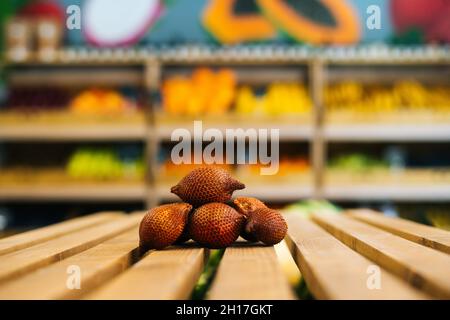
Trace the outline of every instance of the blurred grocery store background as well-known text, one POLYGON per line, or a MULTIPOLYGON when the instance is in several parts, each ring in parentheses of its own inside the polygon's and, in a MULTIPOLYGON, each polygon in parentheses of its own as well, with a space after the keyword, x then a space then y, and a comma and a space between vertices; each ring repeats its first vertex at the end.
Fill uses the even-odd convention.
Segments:
POLYGON ((174 200, 168 188, 191 169, 193 165, 175 165, 170 158, 172 131, 176 128, 193 129, 193 120, 202 120, 205 128, 280 128, 280 171, 274 176, 260 176, 260 165, 224 165, 248 186, 241 194, 251 194, 275 206, 306 213, 312 210, 337 211, 339 207, 372 207, 391 215, 399 215, 449 229, 450 222, 450 3, 445 0, 377 0, 375 6, 368 0, 324 1, 296 0, 164 0, 60 0, 56 1, 2 0, 0 4, 1 39, 0 90, 0 236, 96 211, 119 210, 130 212, 174 200))

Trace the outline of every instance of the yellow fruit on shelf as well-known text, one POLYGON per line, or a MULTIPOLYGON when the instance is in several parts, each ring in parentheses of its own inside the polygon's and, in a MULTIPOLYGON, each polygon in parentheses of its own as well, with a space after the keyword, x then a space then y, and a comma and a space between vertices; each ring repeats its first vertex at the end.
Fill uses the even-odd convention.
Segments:
POLYGON ((255 112, 257 108, 257 99, 254 94, 250 87, 246 86, 242 86, 238 91, 236 101, 236 112, 239 113, 244 114, 248 114, 255 113, 255 112))
POLYGON ((414 81, 399 81, 390 86, 371 85, 363 86, 353 81, 349 81, 338 84, 331 85, 326 88, 324 93, 326 108, 331 111, 344 110, 356 113, 380 113, 391 114, 397 112, 425 111, 430 113, 442 111, 450 111, 450 88, 443 86, 426 86, 414 81))
POLYGON ((75 97, 70 103, 69 108, 72 112, 83 115, 119 114, 123 112, 132 105, 128 100, 119 93, 112 90, 90 89, 82 92, 75 97))

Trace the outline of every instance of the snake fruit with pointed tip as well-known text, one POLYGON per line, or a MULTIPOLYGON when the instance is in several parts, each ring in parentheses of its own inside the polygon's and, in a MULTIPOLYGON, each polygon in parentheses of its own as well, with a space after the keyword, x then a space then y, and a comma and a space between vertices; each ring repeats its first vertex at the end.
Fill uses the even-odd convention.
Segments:
POLYGON ((187 175, 175 186, 171 188, 171 192, 177 195, 184 201, 196 207, 213 202, 217 202, 224 203, 230 200, 234 191, 244 189, 245 185, 232 177, 226 170, 212 166, 205 166, 193 170, 187 175))
MULTIPOLYGON (((263 202, 258 199, 251 197, 239 197, 234 200, 233 203, 237 210, 239 212, 245 216, 247 218, 249 217, 251 213, 255 211, 257 209, 263 208, 267 208, 267 207, 263 202)), ((247 232, 244 227, 240 235, 240 236, 246 240, 251 242, 255 242, 258 241, 256 237, 252 234, 247 232)))

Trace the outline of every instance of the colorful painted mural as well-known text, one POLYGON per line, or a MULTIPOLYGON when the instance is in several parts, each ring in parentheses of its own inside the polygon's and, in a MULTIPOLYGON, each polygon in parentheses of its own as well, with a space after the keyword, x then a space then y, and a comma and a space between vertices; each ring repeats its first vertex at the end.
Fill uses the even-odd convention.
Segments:
POLYGON ((138 0, 129 1, 83 0, 12 0, 10 2, 1 1, 1 18, 4 22, 8 15, 36 15, 55 14, 54 6, 59 6, 60 12, 67 13, 68 6, 75 5, 81 8, 81 29, 65 30, 65 42, 70 45, 114 46, 135 45, 164 45, 194 43, 202 43, 224 45, 255 43, 267 43, 280 44, 301 43, 313 45, 350 45, 377 42, 400 44, 450 43, 450 1, 446 0, 269 0, 138 0), (124 21, 129 21, 128 30, 116 30, 115 25, 124 25, 124 21), (114 41, 100 41, 94 35, 103 32, 106 38, 114 41), (102 26, 103 30, 92 29, 95 25, 102 26), (144 15, 138 7, 150 13, 144 15), (102 10, 93 10, 101 6, 102 10))

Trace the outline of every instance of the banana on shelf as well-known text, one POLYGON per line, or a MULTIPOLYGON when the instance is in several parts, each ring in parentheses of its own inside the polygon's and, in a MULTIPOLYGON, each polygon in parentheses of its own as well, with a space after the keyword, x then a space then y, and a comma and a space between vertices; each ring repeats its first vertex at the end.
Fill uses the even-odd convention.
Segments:
POLYGON ((418 111, 438 112, 445 111, 450 112, 450 86, 438 85, 440 86, 426 86, 414 81, 400 81, 395 83, 391 86, 371 85, 365 86, 360 83, 352 81, 348 81, 328 86, 325 90, 324 95, 325 103, 328 111, 332 113, 342 111, 357 113, 382 113, 386 114, 396 112, 401 112, 405 111, 410 112, 418 111))
POLYGON ((264 88, 264 93, 260 95, 258 90, 247 85, 238 86, 236 76, 233 70, 224 68, 216 71, 208 68, 198 68, 193 71, 191 75, 187 76, 176 75, 168 78, 164 81, 161 90, 163 111, 170 115, 181 116, 222 115, 233 111, 239 115, 256 115, 306 114, 312 110, 312 103, 307 90, 303 84, 293 83, 273 83, 264 88))
POLYGON ((271 115, 294 114, 305 114, 310 112, 312 108, 312 102, 308 94, 306 89, 303 85, 292 83, 274 83, 269 85, 265 93, 258 97, 251 88, 247 86, 239 88, 236 101, 236 113, 241 114, 256 114, 271 115))

